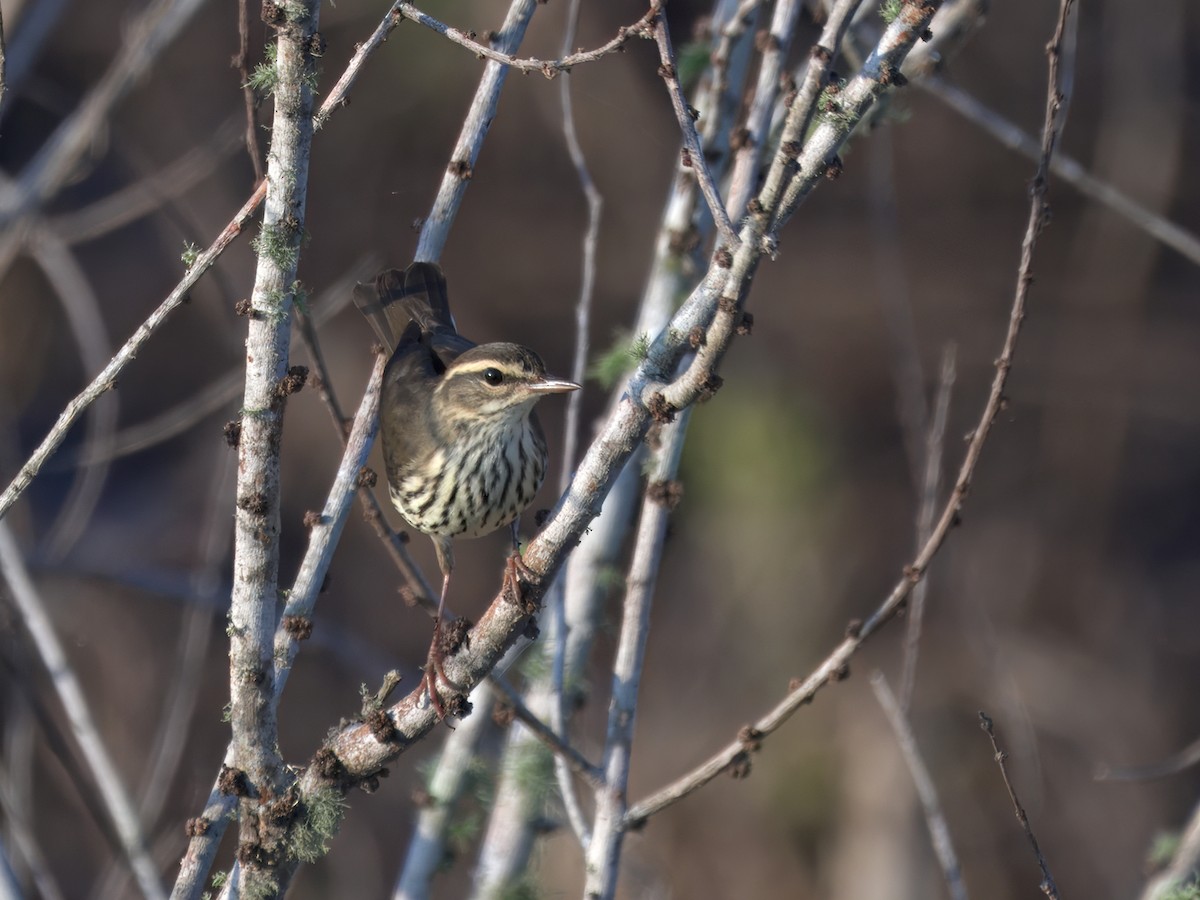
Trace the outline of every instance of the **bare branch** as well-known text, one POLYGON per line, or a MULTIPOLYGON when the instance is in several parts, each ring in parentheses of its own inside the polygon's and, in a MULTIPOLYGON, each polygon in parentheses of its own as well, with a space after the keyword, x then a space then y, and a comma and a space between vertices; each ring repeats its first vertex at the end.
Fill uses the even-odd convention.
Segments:
POLYGON ((524 702, 521 696, 505 678, 493 675, 488 680, 502 695, 506 704, 511 708, 516 719, 529 729, 531 733, 559 758, 563 759, 573 773, 581 776, 594 788, 600 788, 604 782, 603 774, 599 767, 592 763, 576 748, 561 737, 536 715, 524 702))
MULTIPOLYGON (((414 258, 419 261, 436 261, 440 256, 477 161, 484 140, 495 117, 501 91, 510 68, 496 61, 489 61, 486 65, 470 107, 466 115, 447 168, 430 212, 423 223, 414 258)), ((504 53, 514 52, 521 42, 538 4, 535 0, 513 0, 501 30, 494 39, 495 46, 504 53)))
MULTIPOLYGON (((1043 876, 1043 880, 1039 887, 1050 900, 1058 900, 1059 894, 1045 858, 1039 846, 1035 835, 1029 823, 1027 815, 1017 796, 1006 766, 1007 755, 999 746, 995 735, 992 720, 981 710, 979 714, 981 727, 989 737, 993 748, 995 760, 999 768, 1017 818, 1021 825, 1034 853, 1043 876)), ((1065 0, 1064 6, 1068 5, 1072 0, 1065 0)))
MULTIPOLYGON (((917 520, 917 547, 921 546, 928 538, 932 529, 943 468, 943 447, 951 394, 956 375, 954 344, 944 349, 933 417, 928 426, 925 445, 924 473, 922 481, 921 498, 917 520)), ((900 707, 906 712, 910 707, 915 686, 916 670, 928 582, 926 578, 914 587, 909 610, 901 678, 900 707)))
MULTIPOLYGON (((1150 236, 1179 253, 1194 264, 1200 265, 1200 237, 1162 216, 1091 174, 1075 158, 1056 154, 1051 163, 1051 172, 1092 200, 1107 207, 1150 236)), ((933 76, 916 82, 920 87, 942 101, 960 115, 983 129, 1001 144, 1031 159, 1037 159, 1040 151, 1038 141, 1013 123, 944 78, 933 76)))
POLYGON ((291 311, 304 224, 311 141, 313 97, 308 81, 316 66, 310 44, 318 28, 319 0, 302 0, 281 11, 277 26, 274 110, 263 220, 256 247, 258 259, 248 321, 245 389, 240 430, 232 591, 229 617, 231 718, 234 767, 243 783, 239 814, 239 857, 243 890, 267 896, 280 892, 275 859, 284 854, 277 814, 266 811, 285 799, 291 779, 279 754, 275 696, 280 510, 279 459, 286 397, 300 388, 289 369, 291 311))
POLYGON ((739 240, 716 186, 695 126, 693 111, 686 102, 679 79, 674 51, 671 43, 665 15, 659 12, 654 21, 653 34, 659 51, 661 62, 659 73, 666 84, 685 143, 685 155, 681 164, 694 172, 722 240, 732 248, 738 246, 739 240))
POLYGON ((72 732, 86 761, 140 890, 146 898, 160 898, 165 896, 159 877, 158 868, 149 854, 145 837, 134 805, 103 742, 80 683, 57 635, 48 613, 27 571, 19 548, 8 523, 0 521, 0 567, 22 622, 32 638, 65 712, 72 732))
POLYGON ((878 671, 871 674, 870 682, 875 695, 893 730, 921 801, 932 844, 940 865, 952 900, 967 900, 968 896, 957 857, 933 781, 921 755, 906 715, 883 675, 878 671))
POLYGON ((636 23, 619 28, 616 37, 592 50, 567 53, 557 59, 516 58, 510 50, 503 47, 503 36, 492 37, 492 43, 499 49, 477 42, 475 32, 464 32, 433 18, 409 3, 396 3, 393 8, 397 14, 437 32, 452 42, 471 50, 478 58, 484 58, 524 73, 540 72, 548 78, 553 78, 577 65, 595 61, 622 49, 631 36, 644 36, 650 22, 662 7, 664 0, 652 0, 649 10, 636 23))
POLYGON ((670 512, 677 503, 679 486, 675 480, 691 410, 684 410, 674 422, 663 426, 660 449, 649 477, 627 582, 621 628, 614 662, 604 758, 604 789, 596 794, 596 815, 585 863, 585 896, 605 900, 615 896, 627 805, 627 789, 639 688, 649 630, 651 606, 670 512))

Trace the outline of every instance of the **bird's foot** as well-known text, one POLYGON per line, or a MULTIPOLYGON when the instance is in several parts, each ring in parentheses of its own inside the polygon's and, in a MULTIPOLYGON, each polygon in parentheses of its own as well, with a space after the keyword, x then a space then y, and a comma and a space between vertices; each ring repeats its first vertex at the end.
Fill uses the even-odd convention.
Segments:
POLYGON ((446 656, 455 652, 466 642, 470 624, 465 618, 459 617, 450 622, 446 628, 440 618, 436 622, 422 682, 435 712, 440 720, 445 720, 448 714, 463 716, 469 709, 466 702, 466 688, 449 677, 445 672, 443 662, 446 656), (443 700, 439 689, 444 686, 450 693, 448 700, 443 700))
POLYGON ((537 576, 523 561, 519 551, 514 549, 506 561, 502 585, 502 591, 510 602, 517 606, 525 613, 531 615, 539 611, 540 605, 535 601, 526 598, 525 584, 533 582, 537 576))

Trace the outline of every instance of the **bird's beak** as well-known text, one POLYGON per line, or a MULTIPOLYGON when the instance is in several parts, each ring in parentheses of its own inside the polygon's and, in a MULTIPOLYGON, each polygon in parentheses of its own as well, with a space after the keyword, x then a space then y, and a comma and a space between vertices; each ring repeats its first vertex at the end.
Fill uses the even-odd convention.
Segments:
POLYGON ((552 378, 546 378, 540 381, 527 384, 526 386, 529 391, 538 394, 565 393, 580 389, 581 385, 568 380, 552 378))

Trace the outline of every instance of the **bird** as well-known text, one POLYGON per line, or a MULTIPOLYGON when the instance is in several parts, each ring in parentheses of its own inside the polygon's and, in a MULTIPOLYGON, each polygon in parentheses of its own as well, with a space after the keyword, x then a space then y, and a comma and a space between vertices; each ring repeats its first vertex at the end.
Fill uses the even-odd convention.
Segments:
POLYGON ((511 527, 513 550, 505 567, 505 587, 520 597, 520 577, 527 572, 520 558, 517 529, 520 514, 531 504, 545 477, 550 452, 533 406, 545 396, 579 390, 579 383, 547 375, 542 358, 523 345, 503 342, 476 344, 459 333, 449 307, 446 277, 437 263, 418 261, 403 270, 384 269, 371 284, 358 284, 354 301, 391 354, 384 373, 380 404, 380 435, 391 504, 411 526, 432 539, 443 580, 430 649, 422 683, 440 720, 447 712, 438 690, 439 682, 461 693, 443 669, 443 620, 454 564, 453 539, 483 536, 507 525, 511 527))

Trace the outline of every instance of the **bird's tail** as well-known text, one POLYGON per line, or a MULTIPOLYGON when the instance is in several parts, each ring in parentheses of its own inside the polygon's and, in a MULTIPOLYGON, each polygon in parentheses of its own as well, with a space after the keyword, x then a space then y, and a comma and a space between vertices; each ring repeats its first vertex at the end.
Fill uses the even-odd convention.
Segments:
POLYGON ((355 303, 388 349, 393 349, 410 322, 416 324, 422 334, 457 334, 456 327, 449 307, 446 278, 436 263, 414 262, 406 270, 389 269, 380 273, 373 284, 357 284, 354 293, 355 303))

